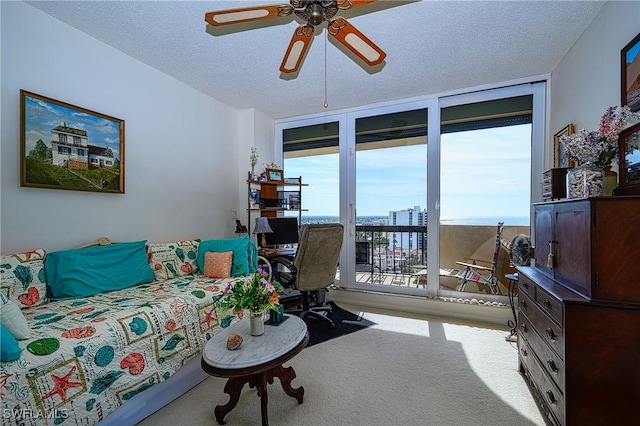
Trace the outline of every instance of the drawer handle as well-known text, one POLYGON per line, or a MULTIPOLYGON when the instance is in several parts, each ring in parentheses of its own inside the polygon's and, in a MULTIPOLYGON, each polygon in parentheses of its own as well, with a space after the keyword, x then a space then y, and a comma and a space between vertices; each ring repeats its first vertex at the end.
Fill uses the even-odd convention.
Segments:
POLYGON ((552 391, 550 391, 550 390, 546 392, 547 398, 548 398, 550 403, 554 405, 558 404, 557 403, 557 401, 552 391))
POLYGON ((522 300, 522 302, 520 304, 522 309, 526 309, 527 308, 527 304, 526 300, 522 300))
POLYGON ((546 308, 551 309, 551 304, 549 300, 550 299, 545 299, 543 303, 546 308))
POLYGON ((521 327, 520 327, 522 331, 526 333, 527 331, 528 333, 528 330, 526 324, 522 324, 521 327))
POLYGON ((526 349, 524 347, 522 350, 522 353, 524 357, 528 357, 528 353, 526 349))
POLYGON ((521 283, 518 284, 520 285, 527 289, 529 288, 529 286, 528 282, 523 280, 521 283))
POLYGON ((554 341, 556 340, 556 336, 551 328, 547 328, 545 331, 545 332, 547 336, 550 340, 554 341))
POLYGON ((556 366, 554 361, 551 359, 550 358, 547 362, 547 364, 551 372, 556 373, 558 372, 558 370, 556 366))

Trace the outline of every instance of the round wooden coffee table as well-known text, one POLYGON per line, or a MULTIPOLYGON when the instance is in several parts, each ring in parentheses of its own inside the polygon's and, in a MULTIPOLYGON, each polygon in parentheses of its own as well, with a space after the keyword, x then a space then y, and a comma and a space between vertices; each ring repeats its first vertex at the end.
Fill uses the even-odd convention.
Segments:
POLYGON ((203 352, 201 364, 204 371, 213 376, 229 378, 223 390, 231 397, 227 404, 217 406, 214 411, 218 424, 225 425, 224 418, 237 404, 244 384, 248 383, 251 388, 256 388, 261 399, 262 426, 268 426, 267 405, 268 401, 267 384, 272 384, 275 377, 279 378, 283 389, 289 396, 296 398, 299 403, 303 403, 304 387, 292 388, 291 381, 297 376, 292 367, 283 368, 282 364, 295 356, 308 344, 309 336, 306 324, 297 316, 285 315, 286 320, 277 326, 265 325, 265 333, 260 336, 251 336, 249 332, 249 320, 245 319, 239 321, 215 335, 206 345, 203 352), (243 337, 243 342, 238 349, 231 351, 226 348, 227 338, 232 331, 243 337))

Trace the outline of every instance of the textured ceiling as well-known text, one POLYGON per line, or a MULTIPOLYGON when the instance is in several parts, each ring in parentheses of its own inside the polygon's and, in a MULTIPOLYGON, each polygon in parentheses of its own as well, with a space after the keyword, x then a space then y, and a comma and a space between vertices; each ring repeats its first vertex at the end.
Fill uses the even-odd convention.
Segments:
POLYGON ((304 115, 432 94, 548 73, 553 69, 601 9, 603 1, 416 1, 385 0, 338 14, 346 18, 388 54, 383 66, 370 73, 330 41, 326 45, 329 109, 324 108, 324 82, 325 30, 316 36, 296 79, 283 79, 278 68, 297 23, 293 17, 280 18, 252 27, 247 25, 217 33, 203 21, 207 11, 286 2, 287 1, 30 1, 31 5, 115 48, 237 109, 255 108, 275 119, 304 115))

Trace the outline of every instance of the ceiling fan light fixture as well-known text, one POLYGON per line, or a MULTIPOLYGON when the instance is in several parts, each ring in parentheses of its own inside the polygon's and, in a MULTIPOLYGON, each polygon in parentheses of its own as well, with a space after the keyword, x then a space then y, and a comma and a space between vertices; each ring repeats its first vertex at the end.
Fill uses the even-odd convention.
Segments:
MULTIPOLYGON (((316 27, 327 21, 327 34, 333 37, 367 65, 372 66, 382 63, 387 55, 383 51, 345 19, 340 17, 334 18, 339 11, 363 6, 379 0, 291 0, 283 4, 255 6, 215 11, 205 13, 205 21, 212 26, 224 26, 255 21, 264 21, 294 14, 305 23, 296 28, 288 47, 280 67, 281 73, 291 75, 297 73, 312 42, 316 27)), ((325 73, 326 71, 326 38, 325 40, 325 73)))
POLYGON ((323 7, 317 2, 313 2, 307 6, 306 10, 310 25, 316 26, 322 23, 325 19, 323 7))

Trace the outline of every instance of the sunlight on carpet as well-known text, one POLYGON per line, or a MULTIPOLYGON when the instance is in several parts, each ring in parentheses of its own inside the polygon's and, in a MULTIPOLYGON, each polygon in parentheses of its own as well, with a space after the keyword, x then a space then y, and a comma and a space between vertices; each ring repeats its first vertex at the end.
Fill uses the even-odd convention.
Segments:
MULTIPOLYGON (((285 364, 295 368, 296 377, 291 385, 304 387, 305 392, 303 405, 285 394, 277 381, 268 388, 269 402, 268 409, 270 423, 276 425, 342 425, 367 426, 403 424, 412 425, 535 425, 544 426, 545 422, 523 378, 518 372, 517 349, 514 343, 504 341, 505 330, 456 321, 449 322, 430 317, 408 318, 365 312, 361 316, 374 324, 353 333, 342 335, 305 349, 297 356, 285 364)), ((223 391, 226 380, 212 377, 139 424, 146 426, 182 424, 201 425, 215 425, 213 410, 216 405, 227 404, 228 396, 223 391)), ((260 424, 260 401, 255 390, 244 387, 238 405, 225 418, 229 426, 260 424)), ((345 309, 359 314, 359 309, 344 305, 345 309)))

